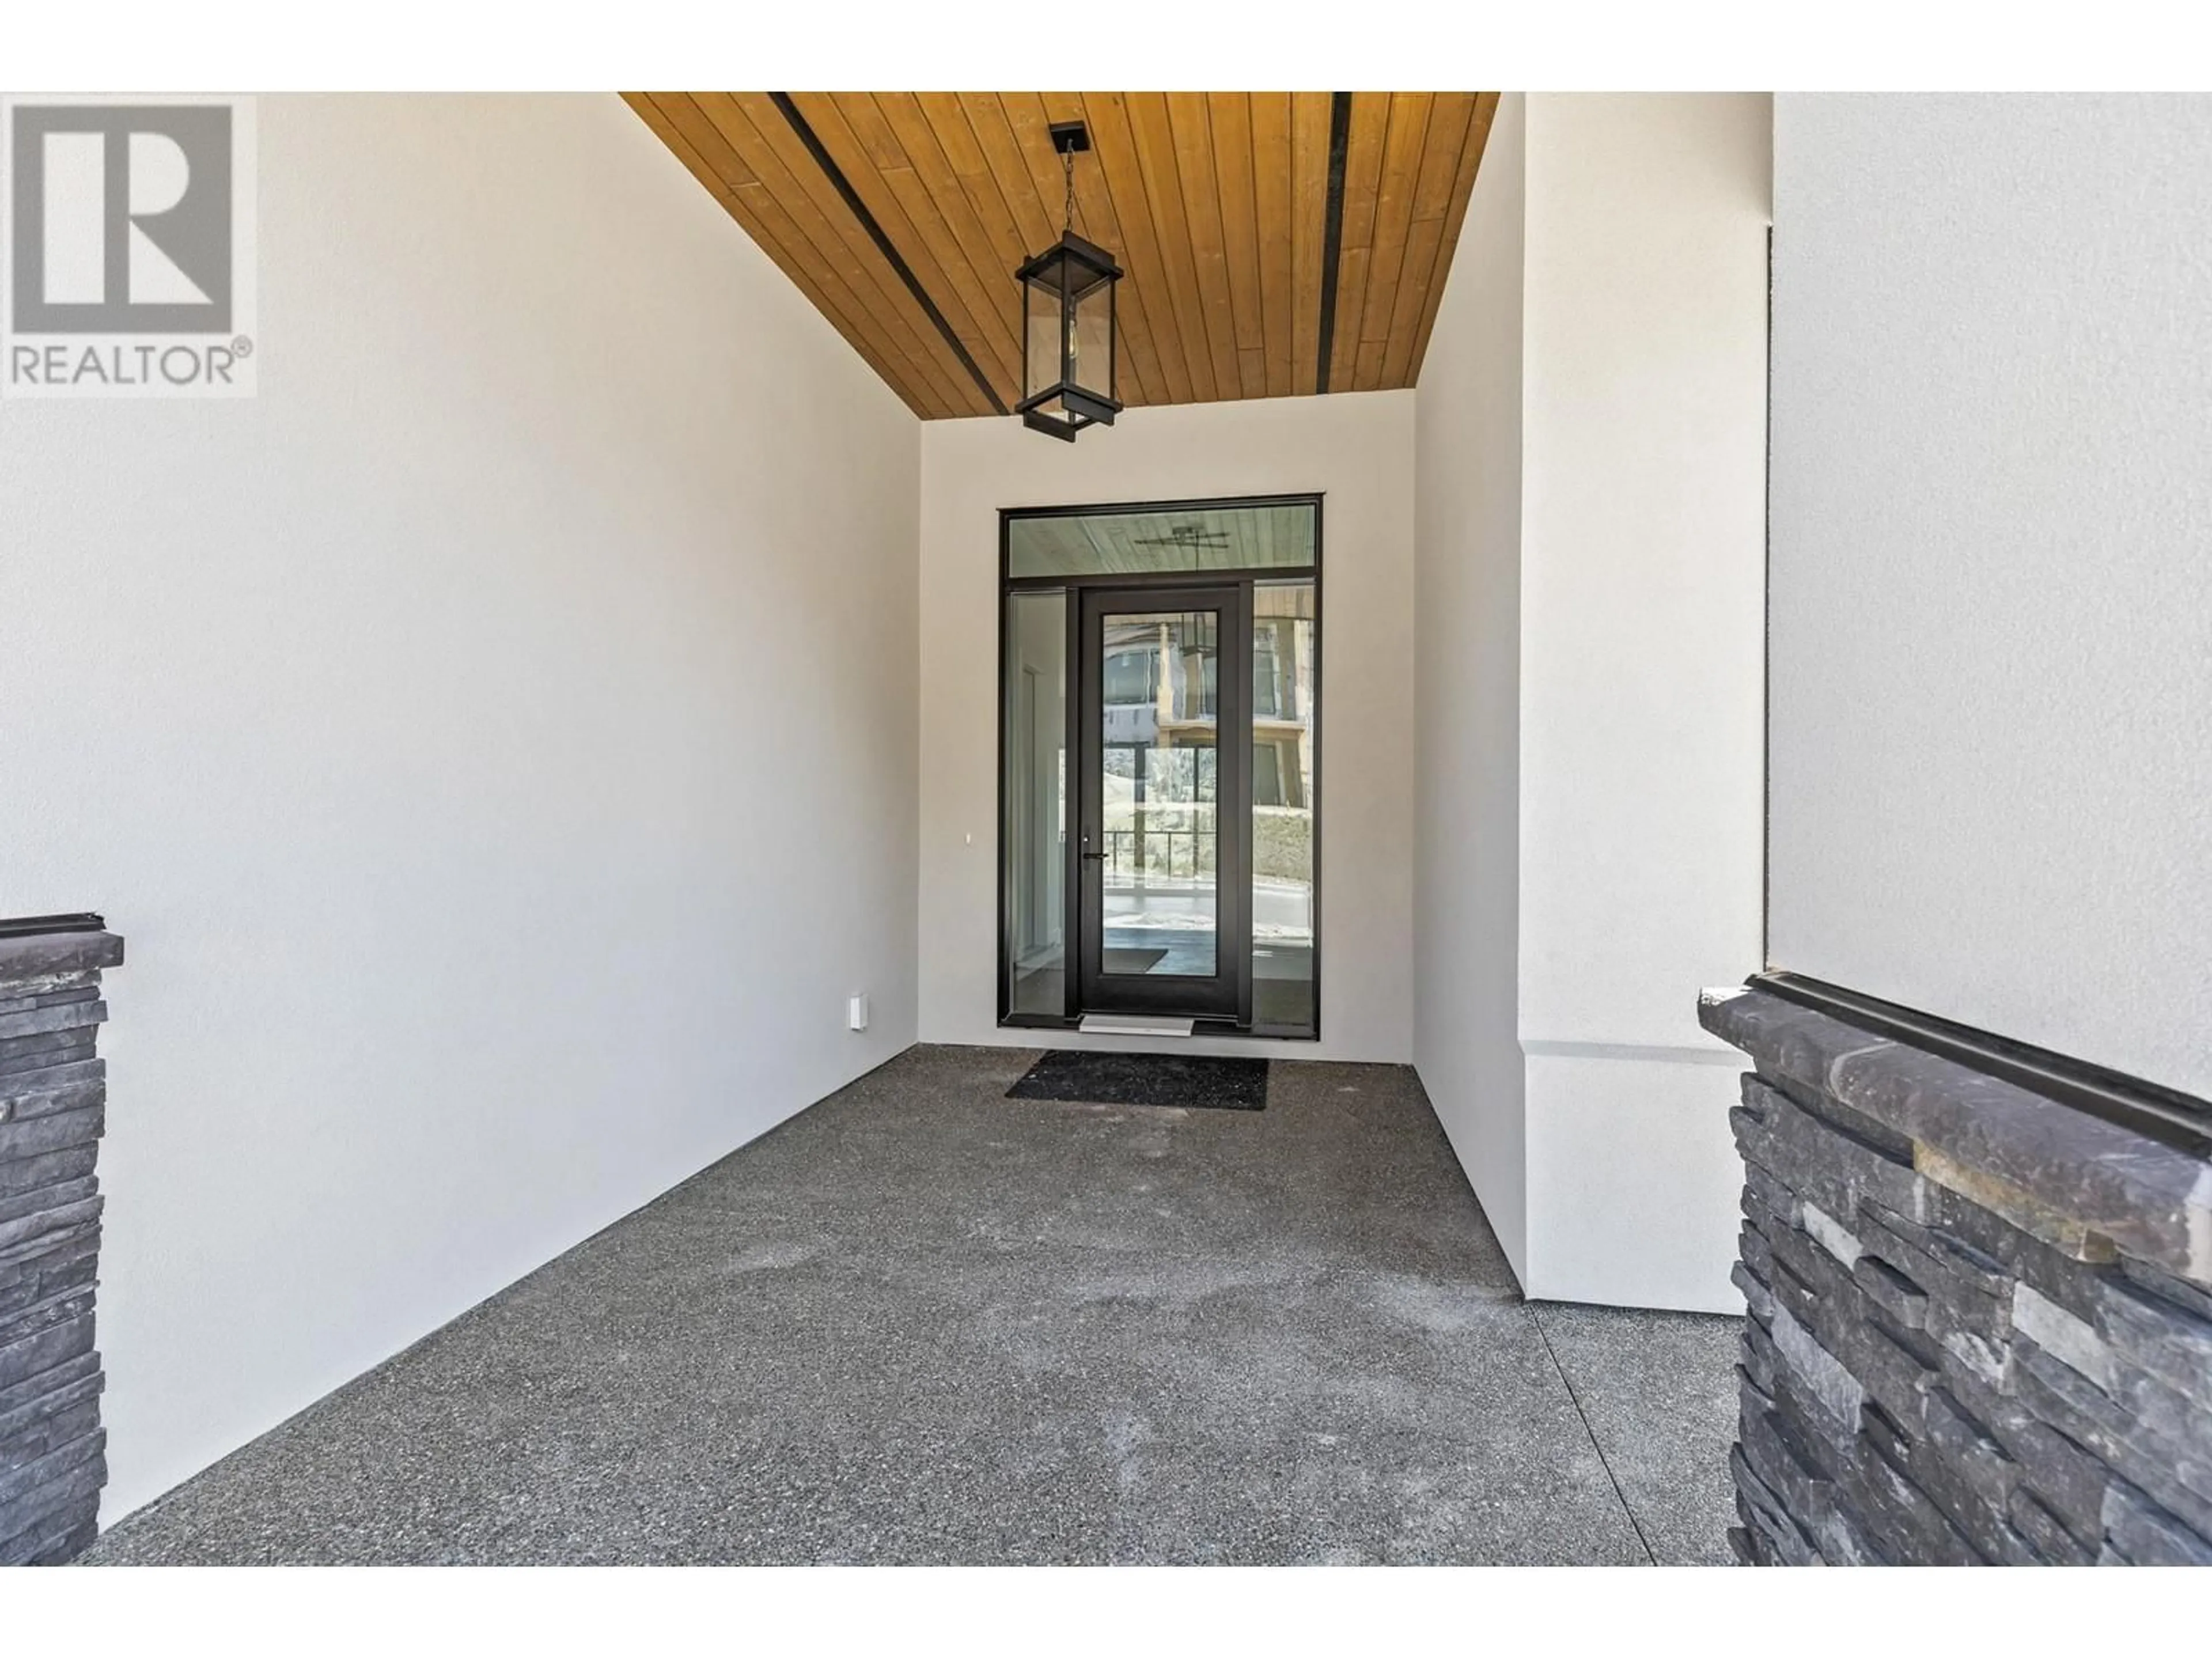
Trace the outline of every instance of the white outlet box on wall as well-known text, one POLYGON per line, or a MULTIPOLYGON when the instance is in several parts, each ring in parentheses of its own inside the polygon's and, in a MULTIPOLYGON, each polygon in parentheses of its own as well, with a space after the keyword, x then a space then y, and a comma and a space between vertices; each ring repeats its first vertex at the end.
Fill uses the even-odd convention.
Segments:
POLYGON ((848 1000, 848 1029, 856 1032, 866 1030, 869 1024, 869 1000, 867 995, 864 994, 851 997, 848 1000))

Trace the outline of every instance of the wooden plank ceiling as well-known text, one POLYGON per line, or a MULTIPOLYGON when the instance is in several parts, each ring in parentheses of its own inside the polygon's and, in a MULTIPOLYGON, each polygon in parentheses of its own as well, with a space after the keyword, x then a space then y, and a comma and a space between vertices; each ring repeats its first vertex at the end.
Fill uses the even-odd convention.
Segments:
POLYGON ((1020 397, 1018 264, 1057 237, 1064 196, 1062 168, 1047 133, 1054 121, 1085 121, 1094 147, 1076 159, 1076 229, 1115 252, 1127 276, 1120 289, 1120 395, 1130 406, 1409 386, 1417 376, 1495 107, 1496 93, 653 93, 624 94, 635 110, 919 416, 929 418, 1002 413, 1020 397))

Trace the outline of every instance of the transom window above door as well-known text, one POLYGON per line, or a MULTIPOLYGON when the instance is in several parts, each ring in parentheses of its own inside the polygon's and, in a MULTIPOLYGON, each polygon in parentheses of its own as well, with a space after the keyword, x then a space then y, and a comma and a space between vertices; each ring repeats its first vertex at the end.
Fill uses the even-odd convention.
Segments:
POLYGON ((1004 571, 1008 579, 1128 577, 1255 570, 1312 570, 1318 567, 1319 509, 1317 501, 1200 503, 1188 507, 1011 513, 1006 515, 1004 571))

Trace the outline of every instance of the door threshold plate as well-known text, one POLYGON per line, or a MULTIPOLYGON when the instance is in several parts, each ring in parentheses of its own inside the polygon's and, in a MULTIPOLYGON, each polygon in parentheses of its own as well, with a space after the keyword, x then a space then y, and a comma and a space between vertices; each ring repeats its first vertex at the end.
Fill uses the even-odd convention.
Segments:
POLYGON ((1089 1014, 1083 1018, 1079 1028, 1082 1033, 1188 1038, 1193 1035, 1194 1022, 1191 1018, 1133 1014, 1089 1014))

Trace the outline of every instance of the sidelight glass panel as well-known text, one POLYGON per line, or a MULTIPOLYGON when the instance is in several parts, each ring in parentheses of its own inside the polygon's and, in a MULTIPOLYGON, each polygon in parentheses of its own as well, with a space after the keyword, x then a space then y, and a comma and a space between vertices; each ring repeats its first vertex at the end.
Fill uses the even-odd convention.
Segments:
POLYGON ((1008 574, 1014 579, 1056 576, 1145 575, 1218 570, 1309 568, 1316 563, 1319 510, 1311 501, 1237 507, 1201 507, 1185 510, 1020 515, 1008 521, 1008 574))
POLYGON ((1100 965, 1106 975, 1214 975, 1218 960, 1218 712, 1221 617, 1216 610, 1112 613, 1103 616, 1101 805, 1103 920, 1100 965))
POLYGON ((1312 581, 1256 584, 1253 590, 1253 1019, 1255 1026, 1303 1031, 1316 1030, 1315 951, 1315 749, 1317 721, 1316 592, 1312 581))
POLYGON ((1065 890, 1067 824, 1066 741, 1068 680, 1066 658, 1067 594, 1059 592, 1015 594, 1008 599, 1002 712, 1006 775, 1002 793, 1006 813, 1008 1006, 1012 1012, 1060 1016, 1065 1012, 1065 890))

